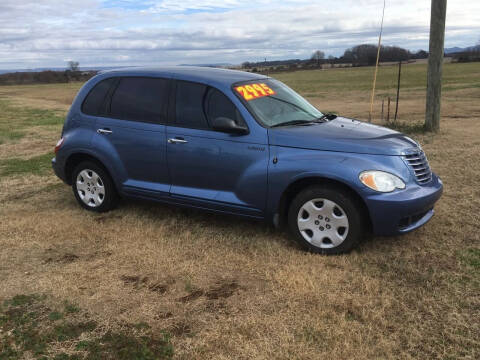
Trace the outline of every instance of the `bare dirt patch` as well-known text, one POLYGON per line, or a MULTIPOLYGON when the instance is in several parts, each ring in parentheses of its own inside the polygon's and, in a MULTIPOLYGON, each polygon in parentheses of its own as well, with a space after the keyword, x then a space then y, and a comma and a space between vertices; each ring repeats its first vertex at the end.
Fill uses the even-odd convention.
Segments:
POLYGON ((149 284, 148 289, 151 291, 160 294, 164 294, 168 289, 168 285, 160 283, 154 283, 150 285, 149 284))
POLYGON ((234 280, 231 281, 221 282, 217 284, 213 287, 208 290, 205 294, 206 297, 211 300, 213 299, 226 298, 231 297, 236 291, 239 287, 238 283, 234 280))
POLYGON ((55 259, 56 258, 48 257, 45 261, 45 263, 57 262, 58 263, 71 263, 75 261, 80 258, 77 255, 69 253, 67 253, 63 255, 55 259))
POLYGON ((200 289, 198 289, 191 291, 189 294, 178 299, 178 301, 182 302, 184 303, 193 301, 203 296, 204 295, 204 291, 200 289))

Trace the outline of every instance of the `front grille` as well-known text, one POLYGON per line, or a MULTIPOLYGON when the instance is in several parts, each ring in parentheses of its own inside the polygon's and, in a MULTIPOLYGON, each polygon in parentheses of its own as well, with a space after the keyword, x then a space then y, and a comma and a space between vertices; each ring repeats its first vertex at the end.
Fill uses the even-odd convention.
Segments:
POLYGON ((417 180, 420 184, 424 184, 429 182, 432 178, 432 173, 427 159, 424 153, 421 149, 417 149, 419 150, 409 154, 403 156, 407 164, 414 174, 417 180))

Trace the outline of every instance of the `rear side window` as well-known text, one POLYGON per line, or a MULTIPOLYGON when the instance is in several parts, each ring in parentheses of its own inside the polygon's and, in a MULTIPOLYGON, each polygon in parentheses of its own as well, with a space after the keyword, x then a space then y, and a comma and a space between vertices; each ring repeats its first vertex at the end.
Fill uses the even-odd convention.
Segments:
POLYGON ((82 105, 82 112, 88 115, 97 116, 104 112, 103 105, 111 86, 113 85, 116 80, 115 78, 110 78, 99 82, 94 87, 88 94, 82 105))
POLYGON ((204 99, 206 94, 207 88, 205 85, 201 84, 183 81, 177 81, 176 92, 176 123, 181 126, 186 127, 204 129, 208 128, 208 124, 203 107, 204 99))
POLYGON ((119 119, 143 122, 162 123, 166 123, 166 109, 168 102, 168 80, 157 78, 123 77, 120 81, 111 99, 110 112, 111 117, 119 119))
POLYGON ((211 124, 215 118, 224 117, 235 120, 238 125, 245 125, 242 117, 235 105, 231 101, 228 97, 219 91, 213 88, 210 88, 207 98, 206 107, 208 119, 211 124))

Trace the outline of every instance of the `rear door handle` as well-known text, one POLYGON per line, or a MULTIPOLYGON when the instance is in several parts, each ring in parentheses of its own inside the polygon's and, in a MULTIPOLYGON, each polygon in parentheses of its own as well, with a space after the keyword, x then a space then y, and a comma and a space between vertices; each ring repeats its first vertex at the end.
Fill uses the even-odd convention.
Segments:
POLYGON ((179 143, 181 144, 188 143, 188 141, 187 141, 182 138, 170 138, 169 140, 168 138, 168 143, 173 144, 179 143))
POLYGON ((97 133, 100 134, 111 134, 112 132, 113 131, 107 128, 103 129, 99 128, 101 129, 97 129, 97 133))

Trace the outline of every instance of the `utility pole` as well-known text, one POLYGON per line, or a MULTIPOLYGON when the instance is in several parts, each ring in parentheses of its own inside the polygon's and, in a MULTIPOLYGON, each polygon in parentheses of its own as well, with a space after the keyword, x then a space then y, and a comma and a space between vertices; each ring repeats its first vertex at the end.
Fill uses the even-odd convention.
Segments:
POLYGON ((429 131, 438 131, 440 127, 441 93, 442 81, 442 70, 444 58, 444 43, 447 0, 432 0, 431 5, 430 43, 429 50, 428 70, 427 79, 427 90, 426 109, 425 128, 429 131))

